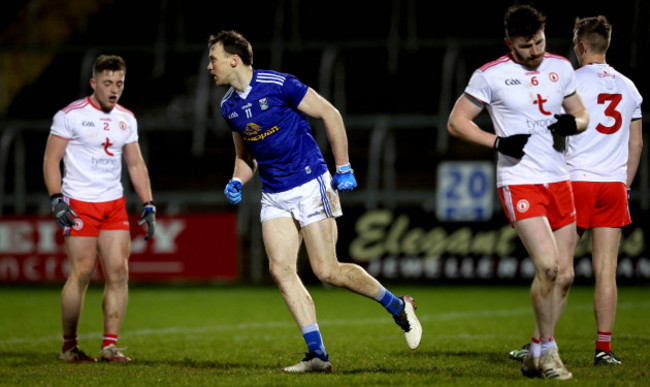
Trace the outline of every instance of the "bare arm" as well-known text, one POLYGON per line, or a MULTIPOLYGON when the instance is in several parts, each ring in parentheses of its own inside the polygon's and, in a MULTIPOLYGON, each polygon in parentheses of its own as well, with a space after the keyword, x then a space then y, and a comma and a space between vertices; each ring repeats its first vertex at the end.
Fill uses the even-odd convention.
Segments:
POLYGON ((643 147, 642 126, 642 120, 638 119, 630 123, 629 151, 627 165, 627 187, 629 188, 631 185, 637 172, 641 157, 643 147))
POLYGON ((570 114, 574 116, 576 121, 577 131, 579 133, 584 131, 588 127, 589 121, 589 116, 580 94, 576 90, 576 93, 571 96, 564 99, 562 105, 566 113, 570 114))
POLYGON ((451 135, 466 141, 491 148, 493 147, 497 137, 496 135, 483 130, 474 123, 473 119, 482 111, 483 107, 479 106, 470 100, 466 95, 462 95, 457 101, 450 115, 447 126, 448 131, 451 135))
POLYGON ((310 87, 305 96, 298 106, 299 110, 311 117, 323 120, 332 149, 336 165, 339 166, 349 164, 348 143, 347 136, 341 114, 331 103, 321 96, 310 87))
POLYGON ((249 181, 254 175, 257 168, 257 163, 245 146, 240 133, 233 132, 233 140, 235 147, 236 154, 233 174, 233 178, 237 178, 241 181, 242 185, 249 181))
POLYGON ((68 140, 53 135, 49 135, 44 155, 43 170, 45 183, 49 196, 57 193, 61 193, 61 183, 62 177, 61 175, 60 164, 68 144, 68 140))
POLYGON ((135 190, 143 204, 144 203, 153 200, 153 199, 149 176, 147 167, 142 156, 138 142, 134 142, 124 145, 123 152, 128 169, 129 174, 135 190))

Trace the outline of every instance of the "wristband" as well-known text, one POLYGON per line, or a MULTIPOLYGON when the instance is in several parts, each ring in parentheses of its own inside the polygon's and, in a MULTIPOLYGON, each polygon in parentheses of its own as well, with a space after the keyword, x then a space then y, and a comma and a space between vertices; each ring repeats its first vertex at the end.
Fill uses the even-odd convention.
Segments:
POLYGON ((349 164, 338 166, 336 166, 336 173, 353 173, 353 170, 350 163, 347 163, 349 164))
POLYGON ((151 201, 148 201, 144 203, 143 204, 144 208, 145 207, 149 205, 156 207, 155 206, 155 204, 153 200, 149 200, 151 201))

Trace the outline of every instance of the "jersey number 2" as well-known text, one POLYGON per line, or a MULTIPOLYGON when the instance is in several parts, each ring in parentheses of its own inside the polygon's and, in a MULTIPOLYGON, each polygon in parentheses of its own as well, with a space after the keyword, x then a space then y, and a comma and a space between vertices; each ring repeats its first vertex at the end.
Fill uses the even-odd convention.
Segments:
POLYGON ((598 95, 598 104, 604 104, 608 101, 608 104, 604 111, 605 115, 614 119, 614 124, 611 126, 606 126, 600 123, 596 126, 596 130, 604 134, 612 134, 616 132, 621 128, 622 124, 622 117, 619 111, 616 110, 616 108, 622 99, 622 94, 607 94, 603 93, 598 95))

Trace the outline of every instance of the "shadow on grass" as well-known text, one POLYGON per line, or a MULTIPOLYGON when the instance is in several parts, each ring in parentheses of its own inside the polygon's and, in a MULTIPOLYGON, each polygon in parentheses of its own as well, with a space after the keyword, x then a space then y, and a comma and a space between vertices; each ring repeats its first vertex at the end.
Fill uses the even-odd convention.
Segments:
POLYGON ((48 353, 24 351, 17 352, 7 351, 0 351, 0 357, 4 365, 10 365, 14 366, 27 365, 32 366, 42 364, 49 364, 55 362, 59 362, 58 357, 58 353, 48 353))
POLYGON ((152 360, 134 359, 132 363, 144 366, 157 367, 184 368, 192 368, 198 370, 206 370, 229 371, 236 372, 240 370, 248 372, 257 371, 262 373, 277 370, 277 366, 253 364, 250 362, 223 361, 205 360, 199 360, 187 358, 174 360, 152 360))

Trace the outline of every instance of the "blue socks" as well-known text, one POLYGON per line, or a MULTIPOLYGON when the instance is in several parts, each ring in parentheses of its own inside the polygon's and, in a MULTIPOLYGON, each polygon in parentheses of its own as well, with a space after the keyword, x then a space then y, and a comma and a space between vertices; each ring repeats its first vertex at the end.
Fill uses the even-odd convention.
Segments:
POLYGON ((404 308, 404 303, 402 300, 395 296, 389 291, 382 286, 378 295, 375 299, 377 301, 389 312, 393 315, 399 314, 404 308))
POLYGON ((328 361, 328 354, 326 353, 321 334, 317 323, 313 323, 301 329, 304 338, 308 348, 309 352, 314 353, 316 356, 325 361, 328 361))

